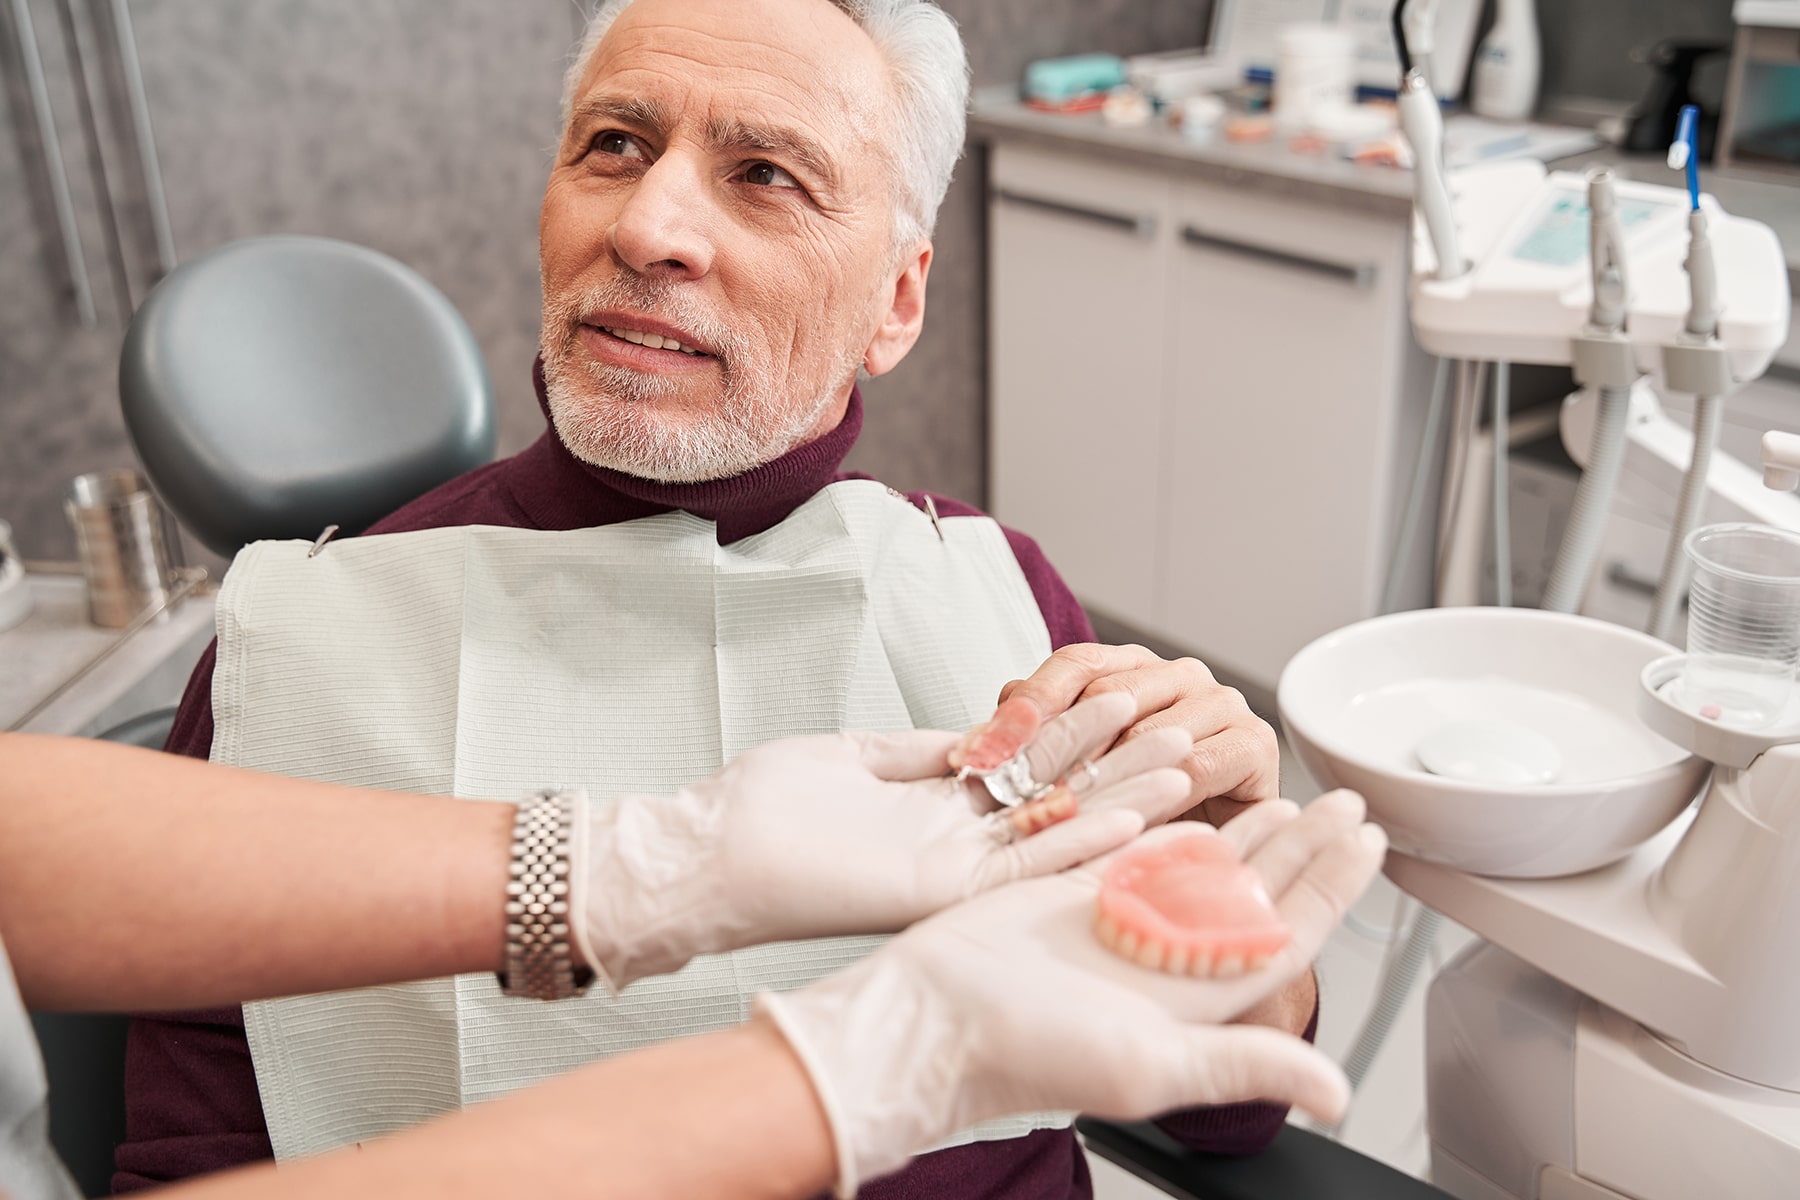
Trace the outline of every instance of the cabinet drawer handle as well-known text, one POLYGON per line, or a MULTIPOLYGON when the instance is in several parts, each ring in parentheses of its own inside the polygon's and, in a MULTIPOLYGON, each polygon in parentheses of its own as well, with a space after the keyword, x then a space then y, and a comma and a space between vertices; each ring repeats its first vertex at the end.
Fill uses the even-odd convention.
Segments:
POLYGON ((1154 217, 1147 215, 1137 216, 1084 206, 1006 189, 996 189, 994 195, 996 199, 1012 204, 1107 226, 1147 238, 1153 235, 1156 223, 1154 217))
POLYGON ((1325 275, 1364 288, 1372 286, 1376 275, 1374 264, 1348 264, 1304 255, 1207 233, 1187 224, 1181 231, 1182 240, 1190 245, 1212 249, 1239 256, 1325 275))

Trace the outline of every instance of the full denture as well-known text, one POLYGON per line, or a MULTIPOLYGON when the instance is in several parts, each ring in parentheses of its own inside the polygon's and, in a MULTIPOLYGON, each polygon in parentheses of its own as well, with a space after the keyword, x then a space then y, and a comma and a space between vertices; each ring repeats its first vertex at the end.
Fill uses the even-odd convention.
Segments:
POLYGON ((1232 845, 1222 837, 1199 833, 1123 852, 1107 869, 1097 898, 1094 929, 1097 939, 1118 955, 1145 967, 1173 974, 1225 978, 1256 969, 1287 944, 1290 937, 1255 871, 1241 861, 1232 845))

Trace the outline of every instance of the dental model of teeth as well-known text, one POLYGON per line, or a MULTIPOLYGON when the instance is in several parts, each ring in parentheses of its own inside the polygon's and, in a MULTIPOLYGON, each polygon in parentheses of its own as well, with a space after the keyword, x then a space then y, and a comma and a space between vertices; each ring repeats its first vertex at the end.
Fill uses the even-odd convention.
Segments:
POLYGON ((1198 833, 1123 852, 1106 870, 1097 898, 1094 932, 1100 942, 1122 958, 1164 973, 1226 979, 1256 969, 1287 944, 1290 936, 1256 872, 1240 859, 1233 845, 1223 837, 1198 833))
MULTIPOLYGON (((1041 719, 1034 705, 1028 700, 1014 699, 1002 703, 989 720, 970 729, 950 752, 949 765, 961 775, 995 772, 1021 751, 1037 733, 1041 719)), ((1005 810, 1005 819, 1017 835, 1028 836, 1076 815, 1078 808, 1077 798, 1065 783, 1059 783, 1045 795, 1005 810)))
POLYGON ((642 331, 613 327, 603 327, 609 335, 652 349, 674 350, 692 356, 701 355, 701 351, 684 345, 676 339, 642 331))

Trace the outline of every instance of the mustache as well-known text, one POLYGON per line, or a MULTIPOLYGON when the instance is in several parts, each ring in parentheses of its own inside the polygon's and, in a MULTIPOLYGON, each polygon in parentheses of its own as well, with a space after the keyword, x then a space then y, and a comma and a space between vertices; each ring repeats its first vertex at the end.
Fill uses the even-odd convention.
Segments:
POLYGON ((679 284, 621 273, 602 282, 546 299, 547 323, 572 338, 589 314, 611 310, 628 310, 680 329, 704 346, 711 348, 727 373, 741 351, 741 339, 734 328, 726 324, 684 292, 679 284))

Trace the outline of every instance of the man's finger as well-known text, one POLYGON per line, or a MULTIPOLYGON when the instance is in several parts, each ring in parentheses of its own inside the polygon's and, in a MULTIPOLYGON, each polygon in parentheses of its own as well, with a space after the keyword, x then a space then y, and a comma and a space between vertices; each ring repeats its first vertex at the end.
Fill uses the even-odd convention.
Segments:
POLYGON ((1134 707, 1128 696, 1100 696, 1080 703, 1045 724, 1025 751, 1027 764, 1035 781, 1048 783, 1062 777, 1083 757, 1100 753, 1135 716, 1134 707))
POLYGON ((1073 705, 1090 683, 1101 676, 1144 665, 1157 658, 1140 646, 1108 646, 1095 643, 1083 643, 1061 648, 1044 661, 1030 677, 1009 687, 1003 694, 1003 699, 1022 696, 1030 700, 1046 719, 1062 713, 1073 705))
MULTIPOLYGON (((1362 797, 1353 791, 1340 789, 1318 797, 1293 821, 1244 856, 1258 873, 1271 897, 1281 897, 1320 852, 1362 823, 1366 810, 1362 797)), ((1259 805, 1228 825, 1227 829, 1254 818, 1257 812, 1268 805, 1259 805)))
POLYGON ((1186 766, 1194 781, 1194 791, 1200 799, 1223 796, 1239 800, 1258 802, 1276 798, 1279 756, 1272 748, 1272 734, 1257 726, 1237 726, 1208 738, 1197 739, 1186 766))
POLYGON ((947 755, 961 736, 955 733, 932 730, 913 730, 886 734, 861 732, 846 734, 857 746, 859 762, 879 779, 890 781, 913 781, 945 775, 948 770, 947 755))

